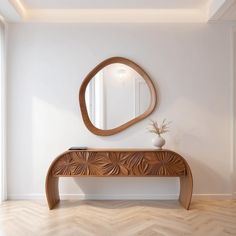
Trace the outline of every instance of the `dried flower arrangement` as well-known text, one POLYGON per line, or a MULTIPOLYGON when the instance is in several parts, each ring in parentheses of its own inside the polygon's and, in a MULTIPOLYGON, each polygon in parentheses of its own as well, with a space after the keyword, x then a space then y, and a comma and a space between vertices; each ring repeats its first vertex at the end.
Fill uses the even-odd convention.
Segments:
POLYGON ((151 120, 150 127, 148 129, 149 132, 157 134, 159 136, 164 133, 169 132, 169 126, 171 122, 170 121, 168 122, 165 118, 159 126, 157 122, 158 121, 155 121, 151 120))

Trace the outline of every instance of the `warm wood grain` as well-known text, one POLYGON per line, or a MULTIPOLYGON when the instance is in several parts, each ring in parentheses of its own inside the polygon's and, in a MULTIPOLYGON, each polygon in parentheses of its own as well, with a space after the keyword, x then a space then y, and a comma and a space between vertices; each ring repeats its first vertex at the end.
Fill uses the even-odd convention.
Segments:
POLYGON ((50 166, 46 177, 45 187, 46 191, 46 195, 49 208, 50 209, 51 209, 60 201, 58 185, 59 178, 58 177, 54 177, 52 173, 55 161, 57 160, 55 159, 50 166))
POLYGON ((107 59, 96 66, 86 77, 82 83, 80 88, 79 95, 79 99, 81 112, 83 120, 87 128, 93 133, 97 135, 104 136, 112 135, 122 131, 127 128, 141 120, 145 118, 152 113, 155 108, 156 104, 157 97, 155 88, 152 81, 151 80, 147 73, 138 65, 132 61, 128 59, 121 57, 113 57, 108 59, 107 59), (140 74, 147 84, 149 88, 151 100, 150 104, 147 110, 142 114, 138 116, 124 124, 118 127, 111 129, 107 130, 103 130, 98 128, 94 126, 89 117, 86 105, 85 96, 86 88, 88 84, 99 71, 108 65, 112 64, 114 63, 121 63, 126 65, 132 68, 138 73, 140 74))
POLYGON ((110 150, 106 151, 103 149, 89 149, 91 150, 71 151, 66 151, 54 160, 49 169, 46 180, 46 192, 49 208, 51 209, 59 202, 58 179, 60 177, 86 177, 90 176, 101 177, 126 177, 130 176, 135 177, 149 177, 153 176, 162 177, 180 177, 180 193, 179 202, 187 209, 189 209, 192 195, 193 183, 191 171, 187 163, 181 155, 169 150, 155 150, 131 151, 128 149, 110 150))
POLYGON ((63 157, 59 158, 54 164, 52 171, 52 174, 54 177, 59 176, 180 176, 186 174, 186 169, 184 160, 174 153, 167 151, 156 152, 148 151, 98 151, 74 151, 63 154, 63 157))
POLYGON ((192 197, 193 187, 193 179, 192 175, 191 170, 187 162, 185 160, 186 174, 182 176, 180 176, 180 191, 179 200, 182 205, 187 209, 189 209, 192 197))

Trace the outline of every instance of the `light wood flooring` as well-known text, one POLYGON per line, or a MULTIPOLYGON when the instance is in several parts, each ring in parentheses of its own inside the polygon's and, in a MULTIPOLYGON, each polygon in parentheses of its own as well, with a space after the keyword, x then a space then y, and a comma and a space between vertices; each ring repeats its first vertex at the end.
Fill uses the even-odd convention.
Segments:
POLYGON ((63 236, 126 236, 130 235, 149 236, 191 236, 219 236, 232 235, 236 236, 236 200, 193 200, 190 211, 188 211, 182 208, 177 201, 62 201, 57 209, 49 211, 45 202, 33 201, 8 201, 0 205, 0 236, 63 236))

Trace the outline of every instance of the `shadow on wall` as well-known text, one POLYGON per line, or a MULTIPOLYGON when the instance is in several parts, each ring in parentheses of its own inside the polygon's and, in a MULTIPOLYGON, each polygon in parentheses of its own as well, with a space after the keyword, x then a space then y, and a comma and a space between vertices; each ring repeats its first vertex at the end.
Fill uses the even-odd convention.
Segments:
MULTIPOLYGON (((114 199, 119 199, 119 197, 122 199, 137 199, 139 195, 141 199, 170 199, 174 199, 178 197, 179 191, 179 183, 178 178, 147 177, 142 178, 140 177, 106 177, 96 178, 92 177, 90 178, 84 177, 82 178, 74 178, 75 183, 76 183, 86 197, 86 194, 90 198, 95 198, 101 199, 105 198, 114 199), (142 189, 139 187, 142 186, 142 189)), ((215 194, 222 193, 222 191, 227 191, 227 186, 225 186, 225 180, 210 167, 203 163, 195 159, 188 158, 188 162, 191 167, 193 176, 193 195, 196 191, 197 194, 214 194, 208 190, 211 189, 215 189, 215 194), (223 187, 226 190, 222 190, 223 187)))
MULTIPOLYGON (((100 178, 92 177, 85 177, 79 178, 79 177, 73 179, 76 184, 81 191, 83 196, 87 199, 98 199, 102 200, 111 199, 141 199, 177 199, 179 194, 179 183, 178 178, 168 177, 163 178, 159 177, 98 177, 100 178)), ((197 194, 203 194, 209 193, 209 189, 215 189, 215 194, 218 194, 228 190, 226 185, 225 187, 225 180, 211 168, 202 162, 197 160, 188 158, 188 162, 192 170, 193 178, 193 195, 196 191, 197 194), (223 186, 226 190, 221 190, 223 186)))
POLYGON ((203 194, 216 194, 227 193, 229 186, 226 185, 227 181, 220 175, 209 166, 202 161, 193 158, 187 157, 188 163, 190 165, 193 177, 193 194, 196 193, 200 195, 203 194), (214 192, 212 192, 212 189, 214 189, 214 192))
POLYGON ((79 178, 80 177, 73 179, 81 191, 85 198, 92 199, 147 199, 166 198, 167 196, 171 199, 177 199, 179 196, 175 194, 179 191, 178 178, 174 177, 159 178, 153 177, 85 177, 79 178))

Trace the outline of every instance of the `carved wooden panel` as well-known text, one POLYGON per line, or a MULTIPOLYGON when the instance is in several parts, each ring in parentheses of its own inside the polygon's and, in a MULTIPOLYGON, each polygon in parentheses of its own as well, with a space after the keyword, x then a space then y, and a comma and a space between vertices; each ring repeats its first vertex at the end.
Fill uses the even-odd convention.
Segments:
POLYGON ((67 152, 57 159, 53 166, 52 171, 52 176, 181 176, 186 175, 186 167, 184 159, 179 155, 173 152, 169 151, 73 151, 71 152, 67 152))

